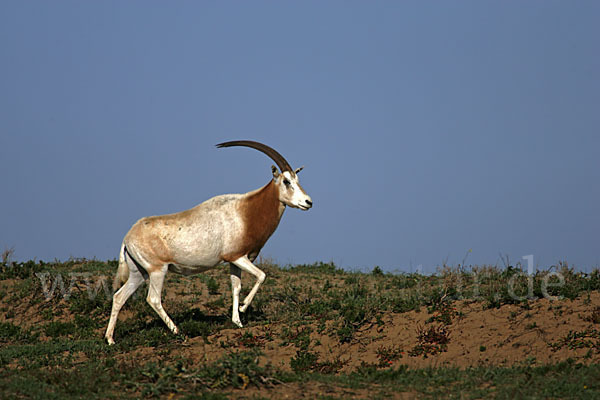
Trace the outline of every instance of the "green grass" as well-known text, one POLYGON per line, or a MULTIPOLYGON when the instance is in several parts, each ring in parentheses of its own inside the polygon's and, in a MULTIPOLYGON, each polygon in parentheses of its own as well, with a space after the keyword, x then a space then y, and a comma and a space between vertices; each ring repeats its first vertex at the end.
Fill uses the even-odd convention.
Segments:
POLYGON ((340 382, 350 387, 368 386, 376 383, 385 392, 417 392, 424 396, 434 398, 473 398, 492 397, 500 399, 527 398, 593 398, 600 393, 600 365, 583 366, 566 362, 550 366, 532 367, 487 367, 471 368, 463 370, 455 368, 433 368, 410 370, 403 366, 393 369, 380 370, 373 367, 366 367, 354 373, 343 376, 314 376, 316 380, 340 382))
POLYGON ((303 356, 301 360, 296 359, 294 373, 281 373, 269 365, 261 365, 256 362, 256 351, 240 352, 228 352, 215 362, 204 365, 193 364, 190 360, 180 359, 170 363, 163 361, 149 362, 139 366, 117 361, 110 356, 103 359, 77 363, 65 357, 59 357, 45 364, 46 368, 36 365, 25 365, 18 370, 10 368, 0 371, 0 393, 3 398, 111 398, 164 397, 171 393, 190 396, 205 391, 204 397, 223 395, 234 389, 242 389, 250 386, 263 388, 268 394, 268 388, 282 383, 316 381, 350 389, 374 387, 374 391, 368 398, 388 398, 390 394, 401 392, 415 393, 425 398, 473 398, 492 397, 500 399, 525 398, 596 398, 600 393, 600 365, 585 366, 569 363, 537 367, 482 367, 463 370, 452 368, 433 368, 410 370, 405 367, 382 369, 366 366, 350 374, 338 374, 313 372, 316 361, 313 356, 303 356))
MULTIPOLYGON (((531 297, 554 296, 565 299, 589 298, 591 292, 600 290, 600 273, 581 274, 564 264, 555 266, 563 281, 543 270, 528 278, 520 268, 447 268, 434 275, 384 273, 378 266, 368 273, 346 272, 331 263, 278 267, 271 263, 265 267, 269 274, 264 287, 242 318, 245 325, 254 331, 242 330, 232 338, 221 339, 222 353, 216 361, 204 361, 200 355, 190 358, 180 355, 188 340, 200 338, 206 343, 216 334, 231 328, 229 291, 224 289, 228 271, 201 278, 199 287, 179 286, 181 300, 165 302, 165 307, 181 329, 183 335, 173 336, 145 302, 144 286, 125 306, 131 317, 119 320, 115 334, 117 345, 108 347, 102 336, 111 308, 111 298, 98 283, 104 278, 110 286, 117 267, 117 261, 73 260, 64 263, 52 262, 0 263, 0 283, 9 282, 0 291, 3 320, 0 324, 0 399, 38 398, 53 399, 78 398, 86 399, 161 398, 174 394, 183 399, 225 399, 234 390, 261 388, 261 396, 269 397, 271 386, 322 383, 346 390, 370 389, 368 398, 388 398, 392 393, 405 392, 426 398, 596 398, 600 396, 600 366, 565 362, 553 365, 516 365, 511 367, 445 368, 409 369, 401 363, 405 357, 434 357, 451 338, 446 327, 462 317, 453 307, 455 301, 468 298, 485 309, 516 303, 527 311, 531 297), (313 349, 318 344, 314 335, 326 335, 338 344, 352 343, 362 328, 383 325, 382 320, 388 313, 402 313, 420 309, 426 310, 430 316, 425 325, 419 327, 419 347, 404 349, 397 346, 380 347, 376 353, 377 363, 364 363, 350 372, 341 373, 345 362, 341 360, 322 360, 313 349), (275 339, 293 353, 287 370, 271 364, 261 356, 275 339), (66 289, 72 276, 78 276, 67 298, 58 286, 50 299, 45 298, 39 274, 45 274, 52 283, 60 274, 66 289), (20 314, 28 309, 36 309, 40 322, 29 324, 20 314), (201 310, 193 299, 201 295, 205 286, 210 297, 201 310), (136 358, 139 351, 146 355, 143 362, 136 358), (280 327, 276 330, 269 327, 278 323, 280 327)), ((590 354, 600 351, 599 309, 583 317, 595 327, 556 338, 549 346, 551 350, 589 349, 590 354)), ((340 390, 321 398, 345 398, 340 390)), ((169 276, 165 291, 170 283, 183 278, 169 276)), ((560 303, 553 306, 557 315, 563 312, 560 303)), ((526 322, 530 330, 538 329, 534 322, 526 322)), ((480 346, 478 352, 489 352, 493 349, 480 346)), ((244 289, 251 287, 246 278, 244 289)))

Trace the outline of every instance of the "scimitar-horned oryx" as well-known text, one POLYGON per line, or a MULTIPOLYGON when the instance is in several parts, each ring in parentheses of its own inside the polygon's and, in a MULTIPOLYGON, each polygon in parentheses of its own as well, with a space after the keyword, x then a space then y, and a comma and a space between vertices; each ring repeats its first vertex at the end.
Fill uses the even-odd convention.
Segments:
POLYGON ((113 334, 119 312, 126 301, 148 277, 149 283, 147 301, 174 334, 178 334, 178 329, 162 307, 161 296, 165 275, 169 271, 185 275, 197 274, 215 267, 226 261, 230 266, 233 300, 232 322, 242 328, 239 312, 245 312, 265 278, 265 273, 255 266, 253 262, 266 242, 276 229, 286 206, 307 210, 312 207, 312 200, 300 185, 297 174, 302 168, 293 170, 285 158, 269 146, 253 141, 242 140, 222 143, 216 147, 246 146, 261 151, 273 159, 281 172, 272 166, 273 179, 262 188, 243 194, 232 194, 216 196, 188 210, 173 214, 145 217, 136 222, 126 235, 122 243, 116 280, 126 283, 114 294, 110 319, 105 336, 109 344, 114 344, 113 334), (241 270, 251 273, 258 280, 240 306, 241 270))

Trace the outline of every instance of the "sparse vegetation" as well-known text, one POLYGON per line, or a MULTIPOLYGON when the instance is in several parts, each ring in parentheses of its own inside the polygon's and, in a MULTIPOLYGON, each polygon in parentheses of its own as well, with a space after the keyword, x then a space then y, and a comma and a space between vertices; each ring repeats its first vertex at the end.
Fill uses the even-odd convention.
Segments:
MULTIPOLYGON (((329 262, 281 268, 268 259, 265 263, 268 279, 243 318, 245 329, 239 330, 230 323, 231 303, 227 269, 216 269, 193 279, 167 275, 163 304, 180 328, 182 335, 172 335, 145 301, 147 286, 143 286, 126 304, 115 333, 116 346, 108 347, 102 337, 111 310, 112 281, 117 261, 75 260, 47 263, 40 261, 14 262, 6 251, 0 264, 0 398, 130 398, 149 397, 219 399, 232 397, 273 398, 301 394, 317 398, 387 398, 399 392, 416 397, 513 397, 592 398, 600 395, 599 272, 577 273, 564 262, 529 276, 519 266, 500 269, 492 267, 444 268, 436 275, 385 273, 379 266, 366 273, 346 272, 329 262), (523 355, 512 366, 500 357, 510 351, 523 355), (301 392, 309 381, 316 392, 301 392), (477 318, 497 318, 489 324, 477 318), (317 388, 328 387, 326 395, 317 388), (497 330, 506 327, 505 335, 497 330)), ((252 287, 247 275, 243 277, 245 291, 252 287)))
POLYGON ((447 351, 447 346, 450 341, 450 336, 449 329, 445 326, 441 324, 431 325, 426 327, 420 326, 417 327, 417 343, 413 349, 408 354, 413 357, 421 356, 425 358, 439 354, 439 353, 447 351))

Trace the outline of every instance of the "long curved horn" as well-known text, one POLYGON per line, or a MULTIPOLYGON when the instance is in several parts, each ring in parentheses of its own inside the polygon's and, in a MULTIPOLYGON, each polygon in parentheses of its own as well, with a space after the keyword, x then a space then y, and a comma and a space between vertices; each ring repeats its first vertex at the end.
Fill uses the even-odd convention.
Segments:
POLYGON ((231 141, 222 143, 215 145, 219 148, 237 146, 243 146, 253 148, 262 152, 269 156, 278 166, 281 172, 288 171, 293 172, 293 170, 289 164, 284 157, 272 148, 264 144, 258 142, 246 140, 240 140, 238 141, 231 141))

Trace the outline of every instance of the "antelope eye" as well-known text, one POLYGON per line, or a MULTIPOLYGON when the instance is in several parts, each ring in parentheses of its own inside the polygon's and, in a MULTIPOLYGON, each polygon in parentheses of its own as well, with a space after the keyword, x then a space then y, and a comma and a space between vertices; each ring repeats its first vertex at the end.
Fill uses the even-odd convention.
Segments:
POLYGON ((287 179, 284 179, 283 182, 286 186, 288 186, 292 183, 287 179))

